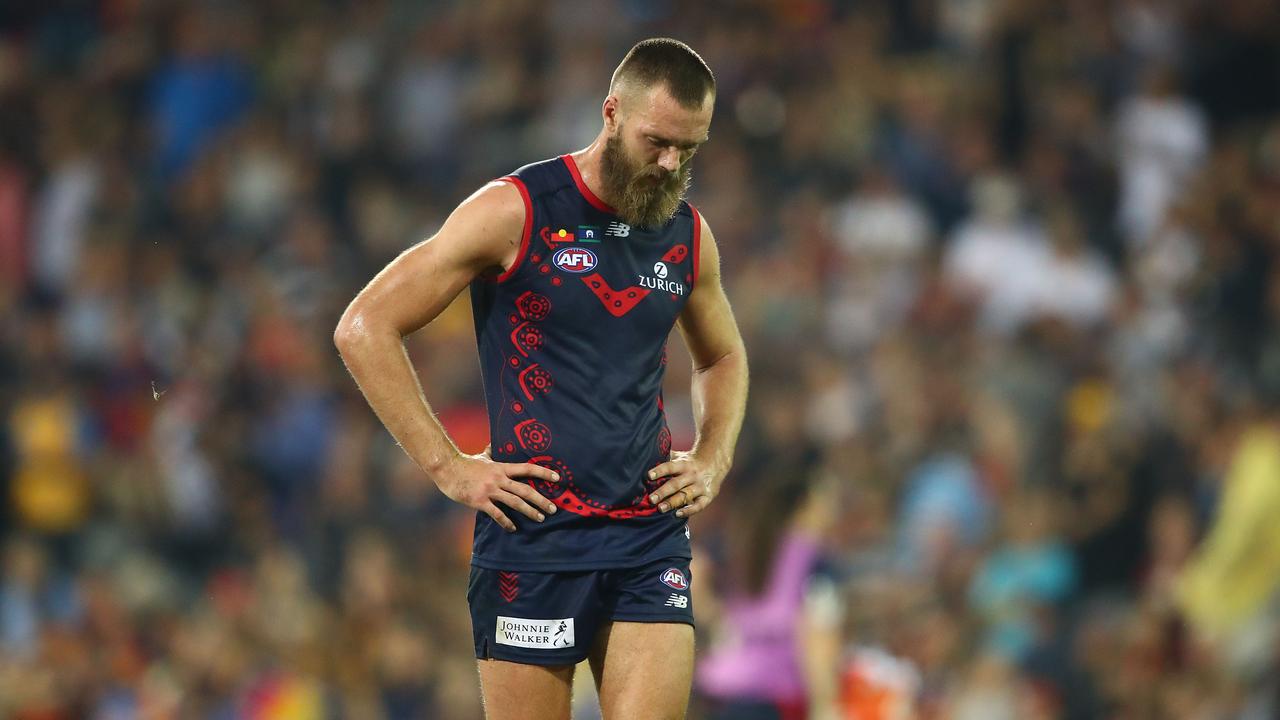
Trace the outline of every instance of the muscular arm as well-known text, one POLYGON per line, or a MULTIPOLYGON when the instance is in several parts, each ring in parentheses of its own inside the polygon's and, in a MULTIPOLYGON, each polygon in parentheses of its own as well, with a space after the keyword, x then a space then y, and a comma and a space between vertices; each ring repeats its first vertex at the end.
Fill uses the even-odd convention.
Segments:
POLYGON ((693 359, 692 399, 697 433, 692 453, 708 459, 721 474, 727 473, 744 416, 748 387, 748 373, 745 349, 721 282, 718 248, 708 225, 702 219, 700 273, 697 284, 677 324, 693 359))
POLYGON ((506 182, 492 182, 459 205, 436 235, 406 251, 379 273, 350 303, 334 332, 335 345, 374 412, 413 461, 452 499, 487 513, 510 531, 516 527, 493 503, 502 502, 537 520, 539 515, 529 502, 554 513, 554 505, 537 495, 528 485, 508 480, 518 475, 553 479, 551 471, 536 466, 494 463, 481 456, 463 456, 432 413, 402 341, 438 316, 473 278, 485 271, 509 266, 517 257, 526 212, 518 189, 506 182))
POLYGON ((671 475, 672 479, 655 492, 653 500, 665 511, 676 507, 678 516, 690 516, 704 509, 718 493, 720 484, 731 466, 734 449, 744 416, 748 389, 748 369, 745 348, 721 283, 718 249, 713 235, 705 220, 701 218, 700 274, 677 324, 693 359, 692 397, 696 431, 695 443, 691 450, 654 469, 654 477, 671 475), (682 490, 687 492, 668 501, 669 497, 682 490))

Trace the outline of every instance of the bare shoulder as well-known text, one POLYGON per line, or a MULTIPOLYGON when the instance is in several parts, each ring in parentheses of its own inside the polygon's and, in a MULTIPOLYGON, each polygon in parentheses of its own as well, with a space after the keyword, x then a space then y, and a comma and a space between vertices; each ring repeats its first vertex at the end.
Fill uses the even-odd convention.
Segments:
POLYGON ((496 180, 488 183, 459 204, 430 242, 447 245, 449 250, 457 252, 456 257, 479 272, 494 266, 505 267, 514 256, 526 231, 526 201, 523 192, 513 181, 496 180))
POLYGON ((697 367, 706 367, 725 355, 741 348, 742 344, 722 282, 717 242, 705 217, 698 213, 699 220, 697 257, 699 266, 696 271, 695 285, 677 322, 697 367))
POLYGON ((402 336, 412 333, 433 319, 477 276, 499 272, 514 262, 527 231, 525 202, 520 189, 510 182, 494 181, 485 185, 457 206, 437 233, 403 252, 372 279, 350 304, 341 321, 339 330, 375 326, 392 328, 402 336))
POLYGON ((706 217, 699 211, 695 211, 699 223, 698 272, 698 278, 718 278, 720 274, 719 262, 720 256, 716 240, 706 217))

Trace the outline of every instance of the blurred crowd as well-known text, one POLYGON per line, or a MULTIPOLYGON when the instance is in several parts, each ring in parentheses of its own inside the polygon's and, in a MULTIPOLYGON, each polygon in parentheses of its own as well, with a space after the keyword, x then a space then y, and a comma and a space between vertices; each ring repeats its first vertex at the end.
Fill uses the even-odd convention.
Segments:
MULTIPOLYGON (((697 553, 709 559, 733 553, 734 512, 772 474, 831 481, 833 518, 822 535, 823 617, 837 629, 840 718, 1261 720, 1280 716, 1280 282, 1280 6, 1268 0, 579 0, 166 2, 161 0, 49 0, 0 4, 0 654, 0 716, 26 720, 77 718, 478 718, 480 710, 465 598, 472 516, 438 494, 380 427, 337 358, 330 335, 345 304, 389 259, 438 228, 451 208, 486 180, 592 140, 611 70, 635 40, 665 34, 690 42, 718 75, 713 138, 696 157, 692 198, 717 233, 727 286, 752 359, 753 391, 735 466, 720 501, 692 524, 697 553)), ((466 295, 408 344, 430 401, 464 450, 481 450, 488 431, 466 295)), ((692 441, 688 368, 672 351, 666 401, 677 448, 692 441)), ((736 629, 708 611, 697 630, 703 652, 736 629)))

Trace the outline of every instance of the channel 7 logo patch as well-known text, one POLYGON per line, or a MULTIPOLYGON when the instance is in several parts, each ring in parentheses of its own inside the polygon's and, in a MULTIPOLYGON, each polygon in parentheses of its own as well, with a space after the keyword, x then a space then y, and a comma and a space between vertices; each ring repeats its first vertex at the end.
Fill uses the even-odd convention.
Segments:
POLYGON ((567 247, 559 250, 553 255, 553 264, 560 269, 572 273, 585 273, 595 268, 598 263, 596 255, 590 250, 579 247, 567 247))

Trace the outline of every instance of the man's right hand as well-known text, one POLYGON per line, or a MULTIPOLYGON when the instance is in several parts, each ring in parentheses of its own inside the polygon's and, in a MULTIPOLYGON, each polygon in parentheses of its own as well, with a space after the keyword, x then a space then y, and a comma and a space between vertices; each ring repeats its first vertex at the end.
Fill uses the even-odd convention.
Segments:
POLYGON ((374 277, 349 305, 334 331, 335 344, 362 393, 394 439, 449 498, 485 513, 510 532, 517 528, 497 502, 538 521, 541 507, 552 513, 555 507, 535 492, 525 478, 533 477, 551 481, 552 471, 532 465, 495 463, 490 457, 461 455, 431 410, 405 346, 405 339, 436 318, 479 275, 497 276, 511 267, 524 247, 525 202, 515 182, 493 181, 462 203, 432 238, 405 251, 374 277))
POLYGON ((516 532, 516 525, 496 503, 501 503, 538 522, 545 520, 544 512, 550 514, 557 512, 555 505, 536 491, 533 487, 517 478, 531 477, 550 482, 558 482, 560 478, 557 472, 532 463, 501 463, 490 459, 488 447, 485 452, 475 455, 459 455, 443 467, 435 479, 438 487, 450 499, 488 515, 508 532, 516 532))

